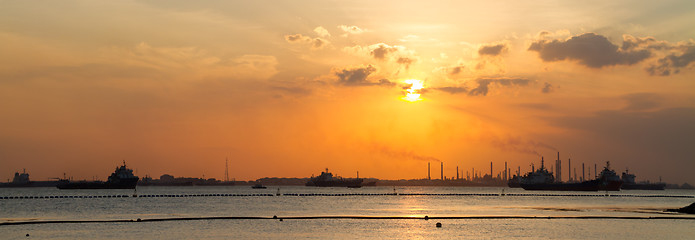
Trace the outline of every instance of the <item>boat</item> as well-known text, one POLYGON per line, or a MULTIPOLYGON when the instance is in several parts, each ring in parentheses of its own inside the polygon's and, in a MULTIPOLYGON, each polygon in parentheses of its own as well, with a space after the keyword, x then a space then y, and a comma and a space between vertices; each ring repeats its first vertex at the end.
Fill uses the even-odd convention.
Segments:
POLYGON ((623 183, 621 187, 621 189, 632 190, 664 190, 666 184, 664 183, 659 183, 641 182, 639 183, 635 182, 636 175, 629 173, 628 169, 626 169, 626 171, 622 173, 621 180, 622 178, 623 183))
POLYGON ((326 187, 344 187, 357 188, 362 186, 363 179, 358 178, 352 179, 348 179, 336 176, 329 172, 326 167, 326 171, 321 173, 322 174, 316 177, 312 177, 305 185, 307 186, 326 187))
POLYGON ((527 174, 519 179, 519 186, 525 190, 559 191, 598 191, 601 183, 599 180, 595 180, 580 182, 568 183, 556 182, 553 174, 548 171, 544 166, 544 162, 542 157, 541 162, 541 167, 537 170, 534 171, 532 166, 532 172, 527 173, 527 174))
POLYGON ((73 181, 66 179, 60 180, 56 187, 59 189, 135 189, 139 178, 133 174, 133 170, 126 167, 125 161, 122 166, 116 168, 114 172, 109 176, 107 181, 73 181))
POLYGON ((14 188, 35 187, 54 187, 59 181, 31 181, 29 177, 29 173, 26 172, 25 168, 22 173, 15 172, 12 182, 0 183, 0 188, 14 188))
POLYGON ((267 187, 261 184, 256 184, 251 187, 254 189, 266 189, 267 187))
POLYGON ((599 175, 598 180, 600 181, 599 190, 608 191, 620 191, 623 182, 620 178, 616 173, 615 171, 610 169, 610 162, 608 161, 607 160, 606 165, 599 175))

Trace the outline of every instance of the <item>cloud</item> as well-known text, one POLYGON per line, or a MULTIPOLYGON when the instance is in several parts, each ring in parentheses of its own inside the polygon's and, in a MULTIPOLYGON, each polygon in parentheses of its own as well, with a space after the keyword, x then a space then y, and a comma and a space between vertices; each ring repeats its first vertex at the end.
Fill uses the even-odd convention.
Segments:
POLYGON ((454 76, 459 74, 464 70, 465 66, 460 65, 458 66, 452 67, 448 69, 447 74, 454 76))
POLYGON ((653 93, 635 93, 631 94, 625 95, 621 98, 627 102, 627 106, 622 110, 629 111, 641 111, 653 109, 659 107, 662 103, 664 99, 663 96, 653 93))
POLYGON ((458 94, 462 93, 471 96, 485 96, 488 94, 490 85, 507 86, 525 86, 529 85, 530 81, 529 79, 521 78, 480 78, 475 80, 478 84, 478 86, 472 89, 465 87, 436 87, 431 89, 445 92, 451 94, 458 94))
POLYGON ((370 75, 378 70, 372 65, 363 66, 351 68, 347 68, 338 70, 334 70, 334 74, 338 77, 338 83, 342 85, 349 86, 372 86, 376 85, 387 86, 392 86, 395 84, 386 79, 382 79, 376 82, 372 82, 367 79, 369 75, 370 75))
POLYGON ((304 40, 306 38, 301 34, 293 34, 291 35, 286 35, 285 37, 286 41, 293 43, 300 42, 304 40))
POLYGON ((414 58, 404 57, 399 57, 396 62, 399 64, 404 65, 406 69, 408 69, 410 65, 414 62, 415 62, 415 60, 414 58))
POLYGON ((529 84, 530 80, 521 78, 483 78, 477 80, 478 86, 468 92, 468 95, 473 96, 481 96, 479 95, 486 96, 489 91, 489 85, 493 84, 503 86, 525 86, 529 84))
POLYGON ((652 63, 646 70, 651 75, 667 76, 671 74, 675 74, 679 73, 682 68, 688 67, 691 63, 695 62, 695 45, 686 46, 685 49, 679 52, 675 53, 671 53, 666 56, 662 58, 658 59, 656 63, 652 63))
POLYGON ((330 37, 332 35, 328 32, 329 31, 321 26, 318 26, 313 30, 318 36, 326 38, 330 37))
POLYGON ((550 93, 554 91, 554 89, 553 85, 547 82, 546 83, 545 81, 544 86, 541 90, 542 93, 550 93))
POLYGON ((386 44, 380 43, 379 44, 371 45, 373 46, 370 55, 374 57, 375 59, 380 60, 384 60, 387 56, 390 53, 398 51, 398 46, 390 46, 386 44))
POLYGON ((451 94, 466 93, 468 92, 468 89, 465 87, 438 87, 440 88, 435 88, 433 89, 449 93, 451 94))
POLYGON ((379 43, 366 46, 362 46, 358 45, 350 47, 345 47, 342 51, 359 56, 369 57, 375 59, 375 60, 393 62, 400 65, 408 69, 410 65, 418 61, 418 58, 412 50, 407 50, 404 46, 394 45, 393 46, 383 43, 379 43))
POLYGON ((567 60, 574 60, 585 66, 593 68, 601 68, 606 66, 623 65, 632 65, 644 60, 651 56, 651 52, 646 49, 637 50, 633 49, 629 46, 624 50, 610 42, 606 37, 592 33, 585 33, 585 34, 574 36, 567 40, 554 40, 550 41, 546 40, 539 40, 531 44, 528 50, 538 52, 542 60, 547 62, 567 60))
POLYGON ((484 46, 480 47, 478 52, 481 56, 485 55, 492 56, 497 56, 507 51, 508 48, 506 44, 498 44, 494 45, 484 46))
POLYGON ((295 87, 277 86, 270 86, 270 89, 276 90, 295 95, 304 96, 309 95, 313 92, 309 89, 300 87, 295 87))
POLYGON ((346 36, 349 34, 360 34, 366 31, 366 29, 362 29, 357 26, 354 26, 340 25, 337 27, 346 33, 342 36, 346 36))
POLYGON ((299 43, 308 44, 310 45, 312 49, 320 49, 326 46, 331 43, 328 40, 320 38, 313 38, 306 36, 301 35, 303 34, 294 34, 290 35, 285 35, 285 40, 290 43, 299 43))

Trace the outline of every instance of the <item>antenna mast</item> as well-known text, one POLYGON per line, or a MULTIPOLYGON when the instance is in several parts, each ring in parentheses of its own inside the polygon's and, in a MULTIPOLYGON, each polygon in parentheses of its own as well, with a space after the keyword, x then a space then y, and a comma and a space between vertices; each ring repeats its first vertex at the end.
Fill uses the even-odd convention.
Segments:
POLYGON ((228 164, 228 159, 226 156, 225 161, 225 181, 228 182, 229 182, 228 164))

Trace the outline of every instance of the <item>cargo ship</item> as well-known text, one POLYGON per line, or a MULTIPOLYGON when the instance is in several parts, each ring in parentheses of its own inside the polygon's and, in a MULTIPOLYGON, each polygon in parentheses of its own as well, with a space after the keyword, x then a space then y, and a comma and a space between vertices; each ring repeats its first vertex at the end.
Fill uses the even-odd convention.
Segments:
POLYGON ((642 182, 638 183, 634 181, 636 177, 634 174, 630 174, 626 168, 626 171, 622 173, 622 177, 621 178, 623 182, 621 189, 632 190, 664 190, 666 184, 664 183, 658 183, 642 182))
POLYGON ((27 173, 25 168, 22 173, 15 172, 13 180, 10 182, 4 183, 0 183, 0 188, 14 188, 35 187, 55 187, 59 181, 31 181, 29 177, 29 173, 27 173))
POLYGON ((541 166, 538 170, 534 170, 532 165, 532 172, 527 173, 527 174, 519 179, 519 186, 525 190, 559 191, 598 191, 602 182, 598 179, 594 180, 572 183, 556 182, 553 174, 548 171, 544 166, 543 158, 541 158, 541 166))
POLYGON ((608 191, 620 191, 623 182, 620 178, 616 173, 615 171, 610 169, 610 162, 608 161, 607 160, 606 165, 599 175, 597 179, 600 183, 599 188, 599 190, 608 191))
POLYGON ((59 189, 135 189, 136 186, 139 179, 140 178, 134 175, 132 169, 127 168, 124 161, 122 166, 116 168, 116 170, 109 176, 107 181, 72 181, 65 179, 60 180, 56 187, 59 189))
POLYGON ((348 179, 340 177, 335 176, 326 169, 326 171, 321 173, 322 174, 316 177, 312 177, 305 185, 307 186, 326 187, 344 187, 357 188, 362 186, 363 179, 358 178, 352 179, 348 179))

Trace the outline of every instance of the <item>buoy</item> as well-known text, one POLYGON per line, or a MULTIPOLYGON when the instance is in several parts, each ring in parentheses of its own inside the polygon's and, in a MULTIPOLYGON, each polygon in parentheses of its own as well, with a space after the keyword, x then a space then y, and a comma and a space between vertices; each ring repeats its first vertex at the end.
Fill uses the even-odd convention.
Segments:
POLYGON ((443 225, 439 222, 437 222, 436 225, 437 228, 441 228, 442 226, 443 225))
POLYGON ((283 221, 282 217, 281 219, 280 217, 279 221, 283 221))
POLYGON ((29 237, 31 235, 27 233, 26 236, 27 237, 29 237))
POLYGON ((429 218, 427 215, 423 218, 426 220, 430 219, 429 218))

